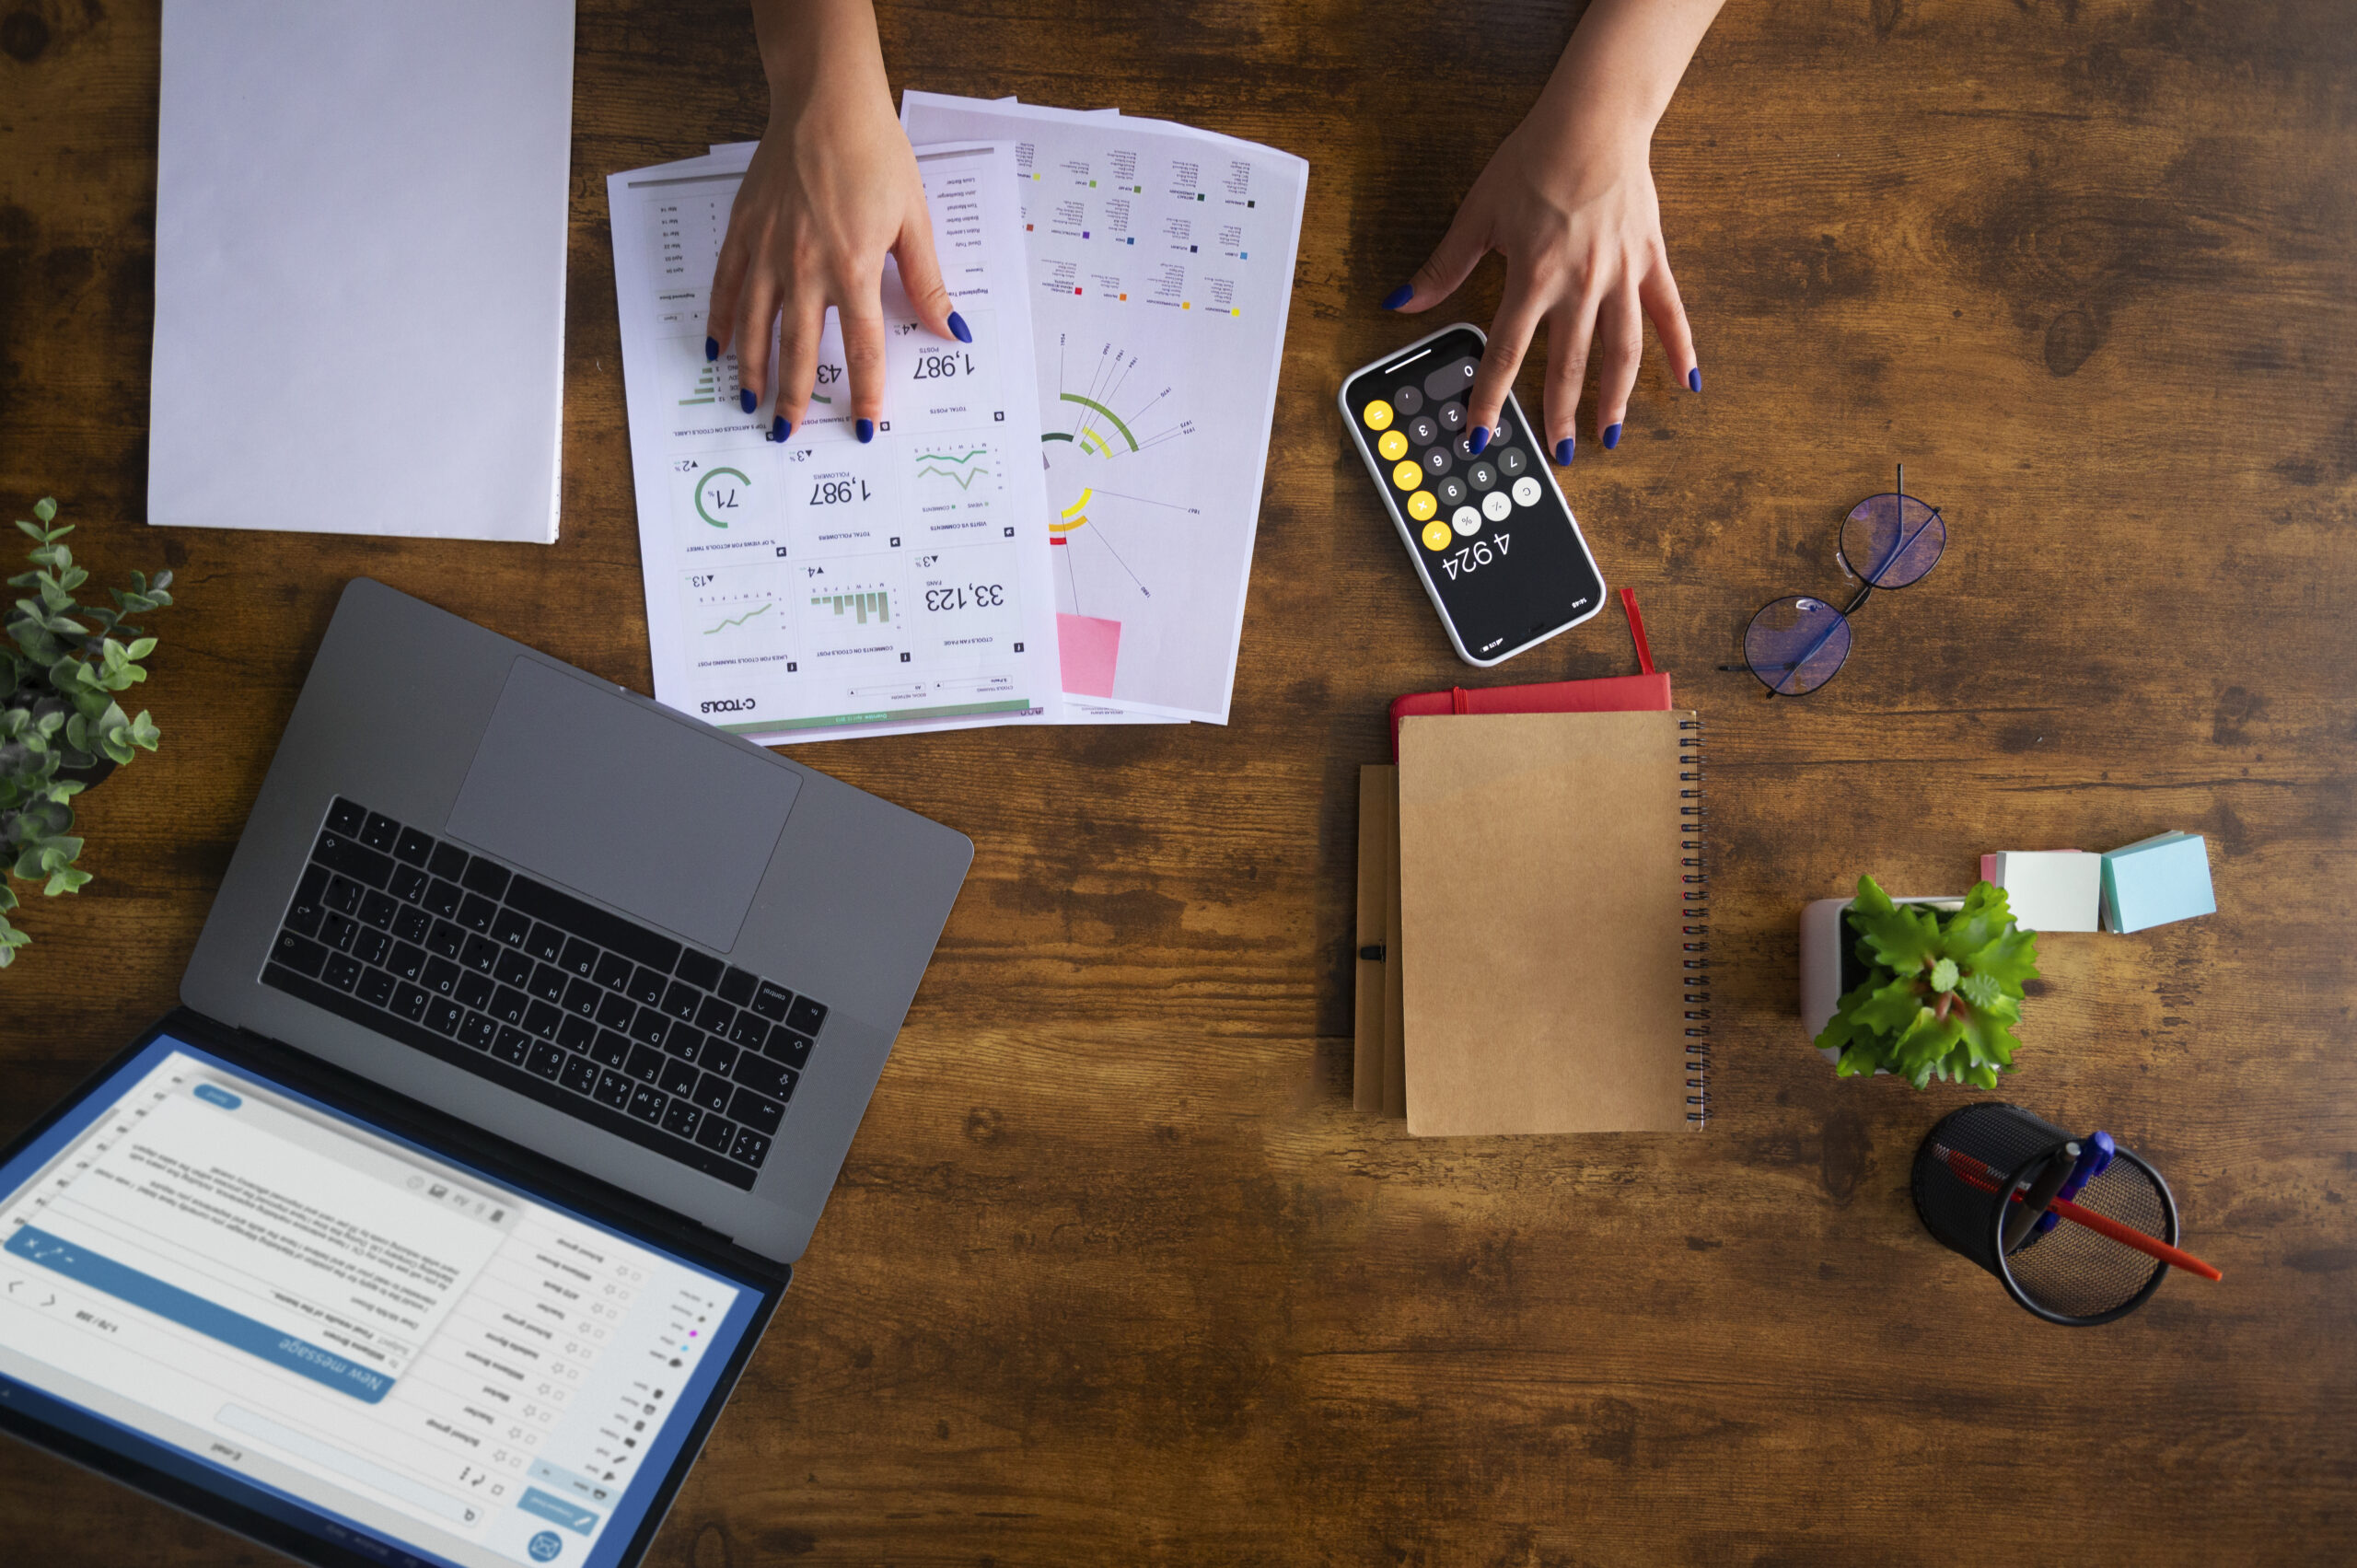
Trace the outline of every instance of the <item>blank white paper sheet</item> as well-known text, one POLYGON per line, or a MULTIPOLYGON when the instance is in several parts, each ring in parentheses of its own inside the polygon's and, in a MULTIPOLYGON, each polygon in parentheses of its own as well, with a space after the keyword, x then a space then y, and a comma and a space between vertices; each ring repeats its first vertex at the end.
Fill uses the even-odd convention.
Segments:
POLYGON ((152 524, 552 542, 557 530, 575 9, 573 0, 375 0, 330 6, 289 0, 166 0, 163 19, 148 518, 152 524))

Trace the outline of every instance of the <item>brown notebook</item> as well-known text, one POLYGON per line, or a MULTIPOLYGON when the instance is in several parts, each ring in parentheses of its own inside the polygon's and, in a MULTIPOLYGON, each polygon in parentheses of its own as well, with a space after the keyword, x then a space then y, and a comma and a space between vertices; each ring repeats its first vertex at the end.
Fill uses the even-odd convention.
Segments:
POLYGON ((1381 1112, 1384 1101, 1384 1045, 1388 916, 1397 885, 1393 858, 1397 848, 1395 767, 1371 765, 1361 768, 1355 951, 1353 1105, 1358 1110, 1381 1112))
POLYGON ((1700 720, 1690 711, 1479 714, 1405 718, 1399 729, 1399 797, 1400 923, 1394 953, 1404 1013, 1404 1098, 1410 1132, 1422 1135, 1676 1131, 1701 1125, 1706 1113, 1707 1001, 1701 875, 1700 720))

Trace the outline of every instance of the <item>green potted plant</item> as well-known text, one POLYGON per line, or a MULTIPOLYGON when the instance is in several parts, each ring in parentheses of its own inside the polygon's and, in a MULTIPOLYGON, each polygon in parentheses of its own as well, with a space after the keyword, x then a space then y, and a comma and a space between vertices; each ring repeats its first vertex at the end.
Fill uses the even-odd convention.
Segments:
POLYGON ((1841 1077, 1887 1071, 1922 1089, 1934 1078, 1994 1088, 2000 1073, 2011 1072, 2026 981, 2037 978, 2035 935, 2015 924, 2003 890, 1983 880, 1950 909, 1934 900, 1894 901, 1870 877, 1861 876, 1856 896, 1841 912, 1840 929, 1856 937, 1844 968, 1842 994, 1815 1044, 1834 1056, 1841 1077))
POLYGON ((34 505, 35 520, 16 525, 36 542, 29 554, 34 569, 7 580, 24 592, 6 615, 0 661, 0 968, 30 939, 6 918, 19 904, 9 877, 39 884, 49 897, 76 890, 91 877, 75 866, 85 841, 73 835, 74 796, 103 781, 116 767, 132 762, 137 749, 155 750, 160 737, 146 710, 127 716, 115 695, 147 678, 140 663, 157 645, 129 620, 170 603, 171 573, 133 574, 130 590, 111 589, 112 608, 82 606, 74 595, 89 578, 63 541, 73 527, 52 527, 56 503, 46 497, 34 505))

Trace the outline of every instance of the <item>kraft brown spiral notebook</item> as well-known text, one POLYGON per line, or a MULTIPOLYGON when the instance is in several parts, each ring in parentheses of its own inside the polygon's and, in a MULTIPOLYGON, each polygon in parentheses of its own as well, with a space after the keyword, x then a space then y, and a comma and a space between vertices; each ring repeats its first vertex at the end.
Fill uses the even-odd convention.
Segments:
POLYGON ((1707 918, 1702 902, 1701 721, 1689 711, 1470 714, 1407 718, 1400 724, 1398 787, 1399 930, 1386 958, 1399 972, 1405 1108, 1410 1132, 1422 1135, 1674 1131, 1701 1126, 1707 1113, 1707 918))

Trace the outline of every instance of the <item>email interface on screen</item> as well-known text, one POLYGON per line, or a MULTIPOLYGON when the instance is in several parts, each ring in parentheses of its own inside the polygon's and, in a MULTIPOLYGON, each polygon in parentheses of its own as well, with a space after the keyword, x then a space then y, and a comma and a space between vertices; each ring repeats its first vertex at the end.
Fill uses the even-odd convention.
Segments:
POLYGON ((381 1559, 399 1551, 459 1565, 610 1563, 622 1552, 760 1301, 760 1294, 469 1172, 167 1037, 0 1171, 0 1388, 13 1404, 381 1559))

